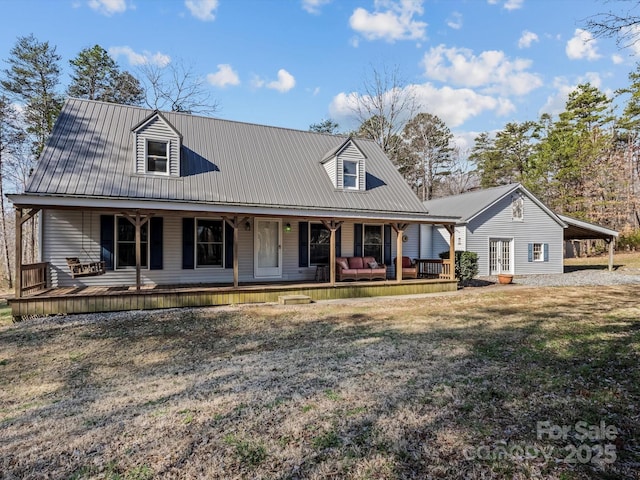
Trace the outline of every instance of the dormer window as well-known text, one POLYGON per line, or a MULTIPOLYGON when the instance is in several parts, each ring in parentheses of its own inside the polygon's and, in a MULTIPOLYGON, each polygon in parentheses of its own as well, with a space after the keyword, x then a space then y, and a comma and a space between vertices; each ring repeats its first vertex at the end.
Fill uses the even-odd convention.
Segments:
POLYGON ((146 171, 150 173, 157 173, 168 174, 168 142, 162 141, 147 140, 147 148, 146 171))
POLYGON ((358 189, 358 162, 345 160, 343 163, 343 180, 345 189, 358 189))
POLYGON ((336 189, 358 191, 366 191, 366 157, 356 143, 352 138, 348 138, 345 142, 329 151, 325 155, 321 161, 328 175, 336 189))
POLYGON ((168 120, 159 111, 154 111, 132 129, 134 146, 133 151, 134 155, 133 173, 138 174, 143 174, 173 177, 179 177, 181 173, 182 136, 168 120))

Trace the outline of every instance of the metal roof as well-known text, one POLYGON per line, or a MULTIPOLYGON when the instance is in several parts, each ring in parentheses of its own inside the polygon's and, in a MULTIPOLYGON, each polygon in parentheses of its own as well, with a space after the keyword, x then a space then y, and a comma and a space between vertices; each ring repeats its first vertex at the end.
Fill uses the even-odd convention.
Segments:
POLYGON ((603 239, 607 240, 620 235, 617 231, 592 223, 577 219, 564 215, 558 215, 568 226, 564 233, 565 240, 598 239, 603 239))
POLYGON ((542 209, 555 221, 564 228, 567 225, 552 211, 523 186, 519 182, 507 185, 474 191, 452 196, 427 201, 423 203, 431 215, 438 215, 445 211, 450 215, 461 217, 463 223, 468 222, 492 206, 506 196, 518 191, 525 195, 542 209))
MULTIPOLYGON (((321 162, 327 153, 340 148, 348 137, 258 125, 163 111, 162 116, 182 135, 182 172, 179 178, 133 174, 134 154, 134 135, 131 130, 153 114, 153 110, 130 106, 71 98, 66 101, 48 143, 22 196, 11 196, 17 203, 28 198, 44 197, 136 199, 170 202, 257 206, 298 209, 319 209, 356 212, 407 213, 423 215, 429 220, 426 210, 391 162, 373 141, 358 138, 357 144, 367 158, 366 191, 344 191, 334 187, 321 162)), ((452 215, 448 212, 442 215, 450 219, 452 215)))

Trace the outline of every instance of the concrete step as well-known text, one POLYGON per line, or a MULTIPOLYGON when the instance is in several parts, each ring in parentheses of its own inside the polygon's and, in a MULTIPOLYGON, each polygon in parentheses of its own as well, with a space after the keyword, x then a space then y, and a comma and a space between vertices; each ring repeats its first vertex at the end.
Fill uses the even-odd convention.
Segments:
POLYGON ((279 304, 285 305, 304 304, 308 304, 312 301, 310 297, 305 295, 281 295, 283 296, 278 296, 279 304))

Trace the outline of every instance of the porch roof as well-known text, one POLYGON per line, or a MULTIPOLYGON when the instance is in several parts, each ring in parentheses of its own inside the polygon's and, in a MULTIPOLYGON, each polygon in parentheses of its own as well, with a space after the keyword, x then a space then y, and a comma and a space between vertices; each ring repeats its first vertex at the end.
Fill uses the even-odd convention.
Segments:
POLYGON ((151 200, 134 198, 89 197, 33 194, 24 194, 18 195, 10 194, 6 196, 15 204, 23 208, 91 209, 109 211, 125 211, 156 212, 160 211, 173 212, 187 212, 194 214, 240 215, 255 216, 267 216, 326 219, 338 219, 362 221, 397 221, 413 223, 453 224, 460 221, 460 217, 432 215, 427 215, 422 213, 400 212, 383 212, 372 210, 307 208, 302 208, 294 206, 273 206, 241 204, 201 203, 151 200))
POLYGON ((66 101, 52 134, 23 195, 14 195, 10 197, 17 205, 54 205, 139 208, 148 204, 149 208, 232 211, 239 213, 290 211, 297 215, 316 212, 318 216, 364 217, 435 221, 440 217, 429 217, 428 212, 380 148, 371 140, 357 139, 358 146, 367 158, 366 191, 347 191, 335 188, 321 161, 326 153, 342 146, 347 137, 250 124, 164 111, 163 116, 183 137, 180 177, 137 174, 133 172, 135 153, 132 129, 154 112, 149 109, 71 98, 66 101))

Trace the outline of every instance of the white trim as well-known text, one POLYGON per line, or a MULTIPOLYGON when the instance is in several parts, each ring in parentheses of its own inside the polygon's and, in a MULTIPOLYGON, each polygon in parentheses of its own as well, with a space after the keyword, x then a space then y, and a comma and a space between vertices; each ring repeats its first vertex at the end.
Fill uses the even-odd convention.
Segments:
MULTIPOLYGON (((282 247, 283 241, 283 233, 282 218, 255 218, 253 223, 254 237, 254 278, 259 279, 265 279, 269 278, 271 279, 282 278, 283 260, 283 251, 282 247), (259 257, 258 247, 259 243, 257 238, 259 229, 258 225, 261 221, 270 222, 275 222, 279 225, 277 229, 278 235, 278 267, 271 267, 272 271, 262 271, 258 265, 259 257)), ((262 267, 263 270, 267 267, 262 267)))
POLYGON ((348 190, 360 190, 360 183, 359 179, 360 171, 360 161, 356 160, 346 160, 342 159, 342 177, 343 189, 348 190), (351 163, 355 164, 356 168, 355 175, 349 174, 350 177, 355 176, 355 186, 349 187, 345 185, 345 163, 351 163))
POLYGON ((532 242, 532 262, 539 263, 544 263, 545 253, 545 243, 537 242, 532 242), (540 245, 540 254, 541 258, 537 259, 536 258, 536 253, 535 249, 536 245, 540 245))
POLYGON ((334 218, 359 220, 384 221, 403 221, 428 224, 459 223, 460 217, 431 216, 426 213, 412 212, 385 212, 367 211, 331 210, 324 208, 309 208, 285 206, 280 207, 276 206, 271 207, 240 204, 191 203, 186 201, 174 200, 162 200, 97 197, 84 197, 62 196, 30 194, 8 194, 7 196, 14 204, 52 208, 66 207, 99 208, 116 210, 127 209, 138 209, 176 211, 199 213, 211 212, 219 214, 232 213, 254 216, 264 215, 269 216, 275 215, 302 218, 319 218, 330 219, 334 218))
POLYGON ((487 237, 488 267, 487 275, 508 274, 515 274, 515 239, 511 237, 487 237), (509 245, 509 265, 510 267, 508 271, 503 271, 501 263, 497 271, 492 271, 491 242, 497 242, 497 246, 498 250, 503 249, 503 244, 506 243, 509 245))
MULTIPOLYGON (((143 137, 144 141, 144 173, 148 175, 170 176, 171 146, 171 140, 160 140, 152 138, 147 137, 143 137), (157 171, 148 171, 148 162, 149 158, 148 149, 148 142, 162 143, 166 144, 165 145, 166 170, 165 172, 157 171)), ((163 157, 151 156, 154 158, 161 158, 163 157)))

